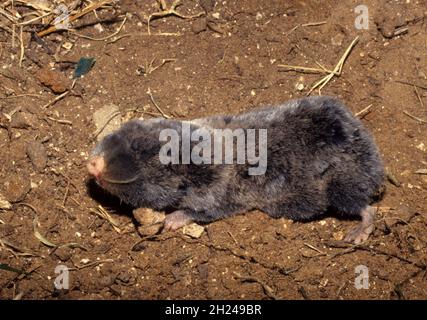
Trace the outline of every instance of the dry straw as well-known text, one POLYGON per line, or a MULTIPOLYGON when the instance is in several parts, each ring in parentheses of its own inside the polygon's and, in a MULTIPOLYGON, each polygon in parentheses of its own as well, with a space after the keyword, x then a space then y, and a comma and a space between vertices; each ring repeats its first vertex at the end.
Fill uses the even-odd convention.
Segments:
POLYGON ((318 88, 320 94, 324 86, 335 76, 340 76, 342 72, 343 66, 347 58, 354 47, 357 43, 360 37, 356 37, 351 43, 346 50, 338 62, 333 70, 327 69, 317 62, 315 63, 320 67, 318 68, 300 66, 296 66, 283 64, 278 65, 279 67, 288 69, 286 71, 290 70, 293 71, 305 73, 314 73, 327 74, 314 84, 310 90, 307 95, 310 95, 312 91, 318 88))

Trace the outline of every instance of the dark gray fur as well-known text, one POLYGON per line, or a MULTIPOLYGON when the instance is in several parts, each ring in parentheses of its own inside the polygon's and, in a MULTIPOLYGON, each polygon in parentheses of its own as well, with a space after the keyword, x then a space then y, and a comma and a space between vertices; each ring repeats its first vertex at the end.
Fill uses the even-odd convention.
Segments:
POLYGON ((181 129, 181 123, 175 120, 157 119, 144 121, 136 120, 126 123, 118 131, 102 140, 93 153, 103 153, 107 166, 105 177, 118 180, 138 177, 134 182, 126 184, 101 183, 104 188, 124 201, 136 207, 150 207, 157 210, 181 209, 195 221, 207 222, 256 209, 263 211, 274 217, 285 217, 297 220, 306 220, 316 218, 331 209, 346 217, 357 216, 369 203, 383 182, 383 166, 376 146, 365 128, 337 99, 329 97, 310 97, 233 116, 221 116, 192 120, 192 130, 201 126, 215 128, 268 129, 268 163, 265 175, 253 176, 248 175, 249 165, 162 165, 159 160, 159 150, 164 142, 159 142, 159 132, 165 128, 181 129))

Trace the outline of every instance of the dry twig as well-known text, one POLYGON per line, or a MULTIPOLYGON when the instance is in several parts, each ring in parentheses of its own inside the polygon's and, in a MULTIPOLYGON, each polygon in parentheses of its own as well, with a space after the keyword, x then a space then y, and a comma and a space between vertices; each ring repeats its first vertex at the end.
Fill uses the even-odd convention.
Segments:
POLYGON ((327 75, 313 85, 307 95, 310 95, 312 91, 318 88, 320 95, 321 93, 321 89, 335 76, 341 76, 343 66, 345 62, 351 51, 358 41, 359 37, 356 37, 351 43, 342 56, 338 62, 333 70, 331 71, 325 68, 318 63, 316 64, 320 65, 321 69, 317 68, 310 68, 298 66, 284 65, 282 64, 277 66, 282 67, 299 72, 308 72, 323 73, 327 73, 327 75))
POLYGON ((422 119, 413 115, 406 111, 403 111, 403 113, 411 118, 420 122, 423 123, 427 124, 427 120, 422 119))
MULTIPOLYGON (((95 38, 77 33, 77 32, 70 31, 70 33, 82 38, 87 39, 94 41, 104 41, 109 39, 117 35, 122 29, 127 19, 126 17, 125 17, 120 25, 117 30, 113 33, 111 35, 100 38, 95 38)), ((125 35, 121 37, 128 36, 126 35, 125 35)), ((117 40, 118 39, 114 40, 117 41, 117 40)))
MULTIPOLYGON (((112 2, 112 0, 102 0, 96 3, 92 3, 86 7, 80 12, 79 12, 74 15, 67 17, 67 22, 70 23, 89 13, 103 6, 112 2)), ((54 25, 36 34, 40 37, 42 37, 49 34, 57 31, 61 29, 56 26, 58 25, 54 25)), ((60 21, 61 23, 64 21, 60 21)))
POLYGON ((90 212, 93 213, 106 220, 109 222, 116 232, 121 233, 121 231, 119 227, 119 223, 113 218, 111 216, 101 205, 97 205, 99 206, 95 209, 90 209, 90 212))
POLYGON ((168 119, 172 118, 172 117, 164 113, 163 111, 158 105, 155 101, 150 89, 149 87, 147 93, 149 96, 151 101, 157 109, 162 115, 164 118, 168 119))
POLYGON ((183 19, 192 19, 198 17, 199 17, 205 14, 205 12, 200 12, 197 14, 189 16, 184 15, 177 12, 176 9, 180 4, 181 6, 180 0, 174 0, 169 9, 168 10, 166 4, 165 0, 158 0, 160 7, 161 11, 153 13, 148 16, 147 23, 147 29, 148 35, 151 35, 150 28, 150 21, 154 18, 159 18, 169 16, 176 16, 183 19))
POLYGON ((239 273, 237 272, 233 272, 233 274, 243 282, 255 282, 261 285, 265 294, 272 299, 276 300, 280 300, 280 297, 279 297, 275 294, 273 289, 263 281, 255 277, 247 276, 243 276, 239 273))
POLYGON ((372 104, 369 105, 365 108, 355 114, 356 117, 358 117, 362 118, 366 116, 366 115, 370 113, 370 110, 372 106, 372 104))

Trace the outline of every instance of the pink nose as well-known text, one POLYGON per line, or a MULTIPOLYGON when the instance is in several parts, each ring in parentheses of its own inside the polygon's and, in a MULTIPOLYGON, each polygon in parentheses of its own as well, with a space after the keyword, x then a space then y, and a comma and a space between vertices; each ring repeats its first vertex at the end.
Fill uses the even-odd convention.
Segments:
POLYGON ((99 177, 102 173, 104 169, 105 165, 104 158, 101 156, 95 156, 91 158, 90 158, 88 163, 87 164, 88 173, 96 177, 99 177))

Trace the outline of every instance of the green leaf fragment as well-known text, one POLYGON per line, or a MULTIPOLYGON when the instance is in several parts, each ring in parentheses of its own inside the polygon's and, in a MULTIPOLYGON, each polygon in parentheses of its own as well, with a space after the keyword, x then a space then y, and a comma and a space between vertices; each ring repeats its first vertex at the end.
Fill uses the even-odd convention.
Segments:
POLYGON ((84 75, 88 73, 91 69, 95 63, 96 59, 94 58, 86 58, 82 57, 78 62, 76 67, 74 71, 74 79, 79 78, 84 75))

